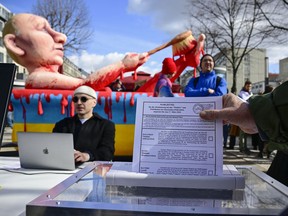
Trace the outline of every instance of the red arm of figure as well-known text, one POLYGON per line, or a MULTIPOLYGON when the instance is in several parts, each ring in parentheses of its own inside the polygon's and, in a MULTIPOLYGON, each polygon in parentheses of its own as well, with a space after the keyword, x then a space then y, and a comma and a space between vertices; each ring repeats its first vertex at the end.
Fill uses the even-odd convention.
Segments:
MULTIPOLYGON (((194 40, 190 43, 194 43, 194 46, 190 45, 188 46, 192 48, 187 52, 182 54, 179 58, 175 60, 176 68, 177 66, 177 71, 174 76, 170 79, 172 83, 178 78, 186 67, 189 66, 196 68, 200 63, 200 55, 204 53, 204 49, 205 35, 201 34, 196 42, 196 40, 194 40)), ((157 82, 159 74, 157 76, 157 74, 137 90, 137 92, 153 92, 155 86, 157 82)))
POLYGON ((117 79, 117 77, 121 76, 126 72, 134 71, 140 66, 145 63, 148 59, 149 58, 148 53, 137 54, 135 53, 129 53, 120 61, 100 69, 98 71, 94 72, 88 77, 85 79, 85 83, 83 83, 90 86, 94 89, 97 90, 101 90, 105 88, 109 84, 117 79))

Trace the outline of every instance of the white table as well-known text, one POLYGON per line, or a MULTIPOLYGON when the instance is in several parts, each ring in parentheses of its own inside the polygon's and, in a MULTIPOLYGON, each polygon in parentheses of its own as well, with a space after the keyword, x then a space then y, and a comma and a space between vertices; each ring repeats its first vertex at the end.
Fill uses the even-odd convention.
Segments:
POLYGON ((67 178, 77 171, 70 172, 60 171, 45 171, 21 169, 8 171, 9 167, 17 166, 19 162, 19 157, 0 157, 0 209, 1 215, 9 216, 20 215, 25 215, 26 204, 53 187, 67 178), (7 171, 2 169, 4 168, 7 167, 7 171))

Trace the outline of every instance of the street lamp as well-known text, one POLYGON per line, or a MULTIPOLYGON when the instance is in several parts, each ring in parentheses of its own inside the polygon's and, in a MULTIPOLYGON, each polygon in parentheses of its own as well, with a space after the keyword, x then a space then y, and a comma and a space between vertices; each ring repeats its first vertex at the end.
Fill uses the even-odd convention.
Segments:
POLYGON ((269 57, 265 57, 265 86, 269 84, 269 57))

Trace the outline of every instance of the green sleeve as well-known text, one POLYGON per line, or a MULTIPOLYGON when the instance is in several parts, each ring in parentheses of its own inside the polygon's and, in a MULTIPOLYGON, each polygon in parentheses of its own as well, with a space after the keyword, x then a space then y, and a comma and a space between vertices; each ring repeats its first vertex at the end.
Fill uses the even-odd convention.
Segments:
POLYGON ((251 112, 254 117, 255 121, 261 132, 263 132, 268 137, 269 141, 269 149, 274 150, 282 150, 288 153, 288 81, 287 81, 276 88, 273 92, 260 96, 254 96, 249 99, 249 108, 251 112))

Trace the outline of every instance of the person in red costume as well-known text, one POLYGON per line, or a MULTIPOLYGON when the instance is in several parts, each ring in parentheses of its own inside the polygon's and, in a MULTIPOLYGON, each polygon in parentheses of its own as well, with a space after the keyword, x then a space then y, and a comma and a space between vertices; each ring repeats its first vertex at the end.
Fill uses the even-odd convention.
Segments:
POLYGON ((138 67, 146 62, 148 58, 148 53, 137 54, 133 53, 128 54, 120 61, 100 69, 84 79, 67 76, 58 72, 63 63, 64 49, 64 45, 67 39, 65 35, 52 29, 50 25, 46 19, 36 15, 23 13, 12 16, 5 25, 3 32, 4 43, 8 53, 14 61, 27 68, 29 74, 26 80, 25 86, 26 88, 49 89, 65 89, 72 90, 82 85, 87 85, 96 90, 102 90, 106 86, 115 80, 123 73, 136 70, 138 67))
POLYGON ((157 83, 155 87, 153 96, 156 97, 174 97, 173 93, 172 92, 172 83, 169 78, 171 78, 176 71, 176 66, 174 60, 171 58, 165 58, 162 63, 163 63, 161 72, 157 83))

